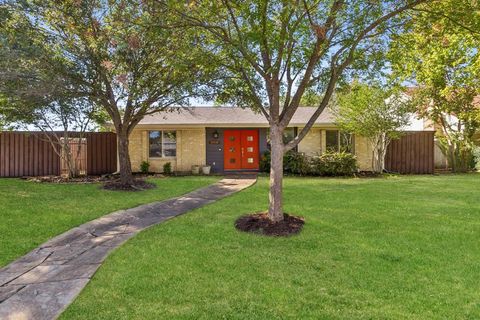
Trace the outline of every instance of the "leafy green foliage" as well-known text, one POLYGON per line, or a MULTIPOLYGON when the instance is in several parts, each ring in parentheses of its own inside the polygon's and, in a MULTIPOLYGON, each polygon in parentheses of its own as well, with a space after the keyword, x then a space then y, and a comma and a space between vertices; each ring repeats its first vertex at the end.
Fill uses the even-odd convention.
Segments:
POLYGON ((168 162, 163 165, 163 173, 168 175, 171 174, 172 174, 172 166, 171 162, 168 162))
POLYGON ((145 174, 148 174, 149 173, 150 163, 147 161, 142 161, 140 165, 140 171, 145 174))
POLYGON ((311 171, 313 175, 326 176, 351 176, 358 172, 357 160, 355 155, 347 152, 326 152, 321 155, 316 157, 313 157, 311 161, 311 171))
POLYGON ((284 156, 283 161, 284 171, 288 173, 299 175, 303 176, 311 174, 310 158, 305 155, 305 154, 297 152, 293 150, 289 150, 284 156))
MULTIPOLYGON (((358 170, 356 156, 348 152, 326 152, 318 156, 310 157, 302 153, 291 150, 285 154, 283 160, 283 168, 285 173, 303 176, 353 176, 358 170)), ((270 172, 270 152, 265 152, 260 159, 260 170, 264 172, 270 172)))
POLYGON ((382 87, 354 82, 352 85, 347 87, 338 93, 337 102, 332 108, 336 117, 336 122, 342 130, 367 138, 373 150, 373 171, 378 172, 382 172, 384 168, 384 160, 387 147, 391 139, 398 138, 401 134, 400 129, 409 123, 411 107, 408 97, 400 92, 393 90, 387 90, 382 87))
POLYGON ((266 151, 261 155, 259 163, 259 169, 261 172, 265 172, 270 173, 271 155, 270 151, 266 151))
POLYGON ((20 112, 19 116, 29 118, 29 110, 43 109, 51 105, 68 104, 76 107, 75 101, 83 99, 103 110, 109 117, 118 135, 118 144, 121 179, 127 184, 131 179, 131 168, 128 156, 128 136, 136 125, 147 115, 162 111, 170 110, 172 106, 186 105, 192 95, 204 95, 202 81, 206 81, 210 64, 203 61, 206 55, 200 53, 193 30, 189 29, 166 27, 172 14, 153 5, 152 1, 118 1, 32 0, 7 0, 1 5, 0 26, 0 91, 5 98, 6 112, 20 112))
POLYGON ((438 3, 434 7, 420 6, 416 15, 415 23, 406 23, 404 32, 394 36, 389 57, 392 62, 393 72, 392 76, 403 81, 407 80, 416 83, 417 87, 411 92, 419 111, 422 116, 430 120, 438 126, 437 136, 453 170, 458 171, 465 171, 471 168, 471 162, 473 146, 473 136, 480 126, 480 112, 474 98, 480 94, 480 53, 478 49, 480 45, 480 5, 475 1, 464 0, 458 1, 445 0, 438 3))
POLYGON ((332 108, 336 117, 335 121, 342 130, 368 138, 373 139, 383 134, 390 138, 397 138, 400 134, 399 129, 403 126, 408 124, 411 107, 407 100, 408 98, 398 92, 387 90, 378 85, 374 86, 356 82, 349 86, 338 92, 337 103, 332 108))

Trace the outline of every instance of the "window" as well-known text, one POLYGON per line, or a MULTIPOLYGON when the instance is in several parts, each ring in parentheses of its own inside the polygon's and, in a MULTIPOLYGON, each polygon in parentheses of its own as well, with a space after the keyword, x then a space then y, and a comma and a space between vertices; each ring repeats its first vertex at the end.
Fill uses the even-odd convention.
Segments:
POLYGON ((339 147, 339 137, 338 130, 326 130, 326 147, 327 151, 338 151, 339 147))
POLYGON ((176 131, 149 131, 149 157, 176 157, 176 131))
POLYGON ((295 128, 290 127, 285 129, 283 135, 283 139, 284 143, 287 143, 291 141, 295 138, 296 134, 296 132, 295 128))
MULTIPOLYGON (((290 142, 291 141, 296 137, 297 133, 297 128, 291 127, 289 127, 285 129, 283 135, 283 142, 286 143, 290 142)), ((270 148, 270 131, 268 128, 266 133, 267 137, 267 146, 269 150, 270 148)), ((298 146, 297 146, 294 148, 295 152, 298 148, 298 146)))
POLYGON ((337 130, 326 130, 326 151, 332 151, 336 152, 341 151, 346 152, 350 152, 350 153, 354 151, 353 147, 354 145, 353 135, 349 133, 337 130))

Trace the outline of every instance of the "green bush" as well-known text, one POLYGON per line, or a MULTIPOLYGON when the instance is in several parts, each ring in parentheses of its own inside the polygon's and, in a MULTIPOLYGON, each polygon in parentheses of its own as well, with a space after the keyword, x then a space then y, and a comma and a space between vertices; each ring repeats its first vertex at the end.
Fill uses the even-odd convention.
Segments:
MULTIPOLYGON (((304 155, 300 153, 293 151, 288 151, 284 156, 283 162, 284 172, 286 173, 302 175, 308 175, 310 171, 310 167, 308 158, 304 155)), ((266 151, 261 157, 259 167, 260 167, 260 171, 270 173, 271 155, 270 151, 266 151)))
MULTIPOLYGON (((354 174, 358 171, 357 161, 355 155, 347 152, 326 152, 319 156, 309 157, 301 153, 291 150, 284 155, 284 173, 306 176, 306 175, 325 176, 350 176, 354 174)), ((270 159, 271 161, 270 151, 266 151, 260 158, 260 171, 265 172, 270 172, 270 159)))
POLYGON ((473 149, 473 161, 472 168, 475 170, 480 170, 480 148, 479 146, 475 146, 473 149))
POLYGON ((353 154, 345 152, 326 152, 319 156, 315 157, 311 159, 312 174, 322 176, 350 176, 357 172, 358 170, 356 158, 353 154))
POLYGON ((265 151, 260 158, 259 168, 261 172, 270 172, 270 162, 271 160, 270 151, 265 151))
POLYGON ((146 161, 142 161, 140 167, 140 171, 145 174, 148 174, 149 172, 150 163, 146 161))
POLYGON ((163 173, 166 174, 170 174, 172 173, 172 169, 171 162, 168 162, 163 165, 163 173))
POLYGON ((284 172, 298 175, 302 175, 302 176, 311 174, 311 169, 310 160, 307 156, 302 153, 297 152, 290 149, 284 156, 283 163, 284 161, 284 172))

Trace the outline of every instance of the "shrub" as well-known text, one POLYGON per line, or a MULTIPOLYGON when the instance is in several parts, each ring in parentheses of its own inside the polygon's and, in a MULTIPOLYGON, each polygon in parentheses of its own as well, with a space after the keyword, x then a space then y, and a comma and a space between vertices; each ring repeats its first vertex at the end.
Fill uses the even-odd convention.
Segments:
POLYGON ((150 163, 146 161, 142 161, 142 163, 140 165, 140 171, 145 174, 149 173, 149 171, 150 163))
POLYGON ((480 148, 479 146, 475 146, 473 149, 473 163, 472 168, 474 168, 476 170, 480 170, 480 148))
POLYGON ((270 172, 270 162, 271 160, 270 151, 265 151, 260 158, 259 168, 261 172, 270 172))
POLYGON ((308 157, 302 153, 297 152, 290 149, 284 156, 284 172, 288 173, 300 175, 307 175, 311 174, 311 168, 310 161, 308 157))
MULTIPOLYGON (((309 157, 301 153, 291 150, 284 155, 284 172, 288 174, 302 175, 335 176, 350 176, 358 171, 357 161, 355 155, 347 152, 326 152, 319 156, 309 157)), ((260 163, 260 170, 263 172, 269 172, 271 156, 269 151, 267 151, 261 156, 260 163)))
POLYGON ((325 176, 350 176, 354 174, 358 170, 356 158, 353 154, 345 152, 326 152, 319 156, 312 158, 311 162, 312 172, 314 175, 325 176))
POLYGON ((163 173, 166 174, 170 174, 172 173, 172 169, 171 162, 168 162, 163 165, 163 173))

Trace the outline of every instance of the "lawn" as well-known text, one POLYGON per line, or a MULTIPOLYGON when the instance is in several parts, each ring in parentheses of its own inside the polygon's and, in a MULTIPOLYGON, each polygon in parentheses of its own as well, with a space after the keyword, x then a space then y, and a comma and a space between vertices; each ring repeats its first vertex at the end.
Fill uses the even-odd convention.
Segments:
POLYGON ((327 179, 287 178, 285 182, 285 208, 287 212, 306 217, 306 226, 300 235, 287 238, 271 238, 238 232, 232 227, 237 216, 267 208, 267 179, 263 178, 254 186, 238 194, 142 232, 112 254, 77 299, 63 315, 63 319, 353 319, 480 319, 480 175, 446 175, 442 176, 409 176, 374 179, 327 179))
POLYGON ((0 179, 0 267, 8 263, 33 249, 50 238, 81 224, 116 210, 133 207, 145 203, 161 200, 186 193, 197 188, 205 186, 217 180, 217 177, 184 177, 180 178, 158 178, 149 180, 157 185, 156 189, 139 192, 106 191, 101 189, 99 184, 53 184, 29 182, 24 180, 14 179, 0 179))

